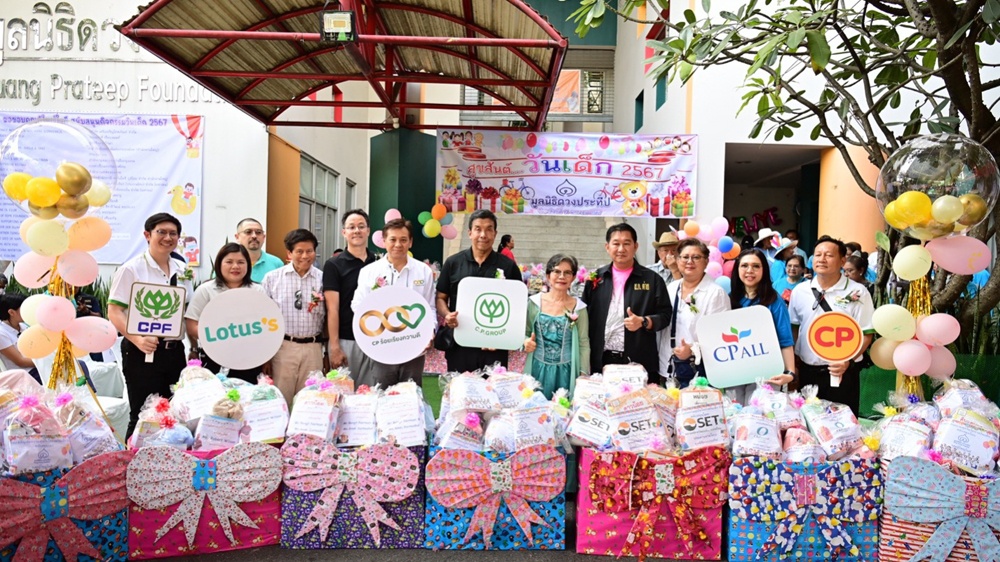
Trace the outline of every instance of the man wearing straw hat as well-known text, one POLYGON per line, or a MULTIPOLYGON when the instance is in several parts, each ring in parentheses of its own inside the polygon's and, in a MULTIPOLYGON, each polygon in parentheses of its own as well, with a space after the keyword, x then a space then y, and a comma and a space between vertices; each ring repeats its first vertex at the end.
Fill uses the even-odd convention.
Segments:
POLYGON ((664 282, 668 284, 672 281, 681 277, 680 271, 676 261, 676 253, 679 240, 674 232, 670 231, 661 234, 659 240, 652 243, 657 255, 657 262, 648 268, 655 272, 663 278, 664 282))

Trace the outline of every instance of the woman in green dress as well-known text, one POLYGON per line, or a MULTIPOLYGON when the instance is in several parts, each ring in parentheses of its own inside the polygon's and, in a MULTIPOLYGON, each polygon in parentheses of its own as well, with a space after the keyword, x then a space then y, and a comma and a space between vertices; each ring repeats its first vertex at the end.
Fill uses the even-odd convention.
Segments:
POLYGON ((527 354, 525 372, 531 375, 540 383, 542 392, 549 399, 558 388, 566 388, 572 396, 577 376, 590 374, 590 348, 588 332, 588 317, 585 303, 568 293, 579 269, 575 257, 563 254, 556 254, 547 262, 545 270, 548 292, 539 293, 529 298, 525 343, 524 348, 527 354))

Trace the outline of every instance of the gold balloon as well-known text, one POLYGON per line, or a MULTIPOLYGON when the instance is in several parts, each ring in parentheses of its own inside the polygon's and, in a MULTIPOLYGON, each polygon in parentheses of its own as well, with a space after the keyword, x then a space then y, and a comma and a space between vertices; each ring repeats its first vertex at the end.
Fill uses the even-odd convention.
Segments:
POLYGON ((49 220, 55 218, 59 215, 58 209, 54 206, 39 207, 29 202, 28 207, 31 213, 43 220, 49 220))
POLYGON ((936 238, 948 235, 953 233, 955 223, 951 222, 945 224, 934 220, 928 222, 926 229, 936 238))
POLYGON ((79 195, 85 193, 90 189, 92 182, 92 178, 90 173, 82 164, 68 162, 59 165, 56 171, 56 181, 65 193, 72 195, 79 195))
POLYGON ((987 203, 980 195, 973 193, 970 193, 959 196, 964 208, 964 214, 959 218, 958 222, 964 225, 971 226, 975 225, 982 221, 986 216, 988 209, 987 203))
POLYGON ((71 219, 77 219, 83 217, 89 209, 89 203, 86 196, 76 196, 64 194, 60 198, 55 207, 64 217, 71 219))

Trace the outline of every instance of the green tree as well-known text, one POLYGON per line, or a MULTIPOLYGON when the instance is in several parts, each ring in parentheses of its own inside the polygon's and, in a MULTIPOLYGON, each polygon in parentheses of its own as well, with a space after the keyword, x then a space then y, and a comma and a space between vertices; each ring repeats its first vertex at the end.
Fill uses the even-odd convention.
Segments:
MULTIPOLYGON (((741 111, 749 107, 758 116, 748 136, 770 135, 778 142, 805 133, 801 125, 811 126, 810 139, 824 138, 840 151, 860 189, 874 196, 874 186, 868 185, 848 153, 849 146, 863 147, 873 165, 881 167, 889 156, 910 139, 921 134, 956 132, 981 143, 1000 161, 1000 124, 995 113, 1000 79, 986 79, 1000 64, 983 55, 1000 53, 1000 47, 991 49, 1000 35, 1000 0, 860 0, 855 2, 831 0, 802 0, 727 2, 736 11, 712 10, 711 0, 701 0, 699 10, 673 8, 674 18, 669 18, 668 0, 577 0, 581 6, 570 15, 581 37, 608 17, 665 26, 665 38, 647 42, 654 51, 650 76, 683 83, 695 76, 699 69, 724 65, 746 66, 741 111), (661 10, 656 17, 637 18, 638 10, 644 5, 661 10), (909 116, 892 122, 884 116, 891 113, 905 114, 909 116)), ((1000 260, 976 299, 961 299, 970 276, 940 276, 932 294, 936 310, 953 310, 966 332, 1000 302, 1000 260)), ((968 233, 982 240, 1000 242, 996 227, 1000 214, 998 204, 991 217, 968 233)), ((889 274, 888 259, 881 260, 878 285, 884 289, 889 274)), ((886 227, 893 250, 899 247, 900 235, 886 227)))

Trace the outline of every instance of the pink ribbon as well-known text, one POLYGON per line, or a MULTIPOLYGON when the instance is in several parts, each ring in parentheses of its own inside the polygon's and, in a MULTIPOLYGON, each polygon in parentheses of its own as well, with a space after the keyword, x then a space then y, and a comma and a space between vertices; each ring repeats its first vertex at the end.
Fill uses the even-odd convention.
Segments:
POLYGON ((299 538, 314 529, 318 529, 321 541, 325 542, 341 497, 345 490, 352 492, 352 499, 358 507, 376 546, 380 546, 380 523, 399 531, 398 527, 379 502, 400 502, 411 496, 419 479, 420 461, 409 449, 392 444, 375 445, 353 452, 341 452, 333 445, 320 438, 309 435, 296 435, 289 438, 280 449, 285 469, 283 479, 286 486, 297 491, 310 492, 322 489, 322 494, 295 537, 299 538))
POLYGON ((550 526, 528 505, 528 501, 550 501, 564 489, 566 474, 564 457, 551 446, 537 445, 522 450, 502 461, 492 462, 476 452, 461 450, 440 450, 427 465, 427 488, 432 497, 446 508, 476 508, 464 539, 467 543, 476 533, 482 530, 486 549, 490 548, 493 529, 501 502, 505 502, 530 544, 534 544, 530 523, 550 526))
POLYGON ((86 555, 98 559, 102 556, 71 519, 96 520, 127 508, 129 499, 121 482, 125 476, 131 453, 123 451, 103 454, 84 461, 47 488, 7 478, 0 481, 0 544, 9 545, 20 540, 13 562, 35 562, 43 560, 50 537, 66 560, 77 560, 78 555, 86 555))

